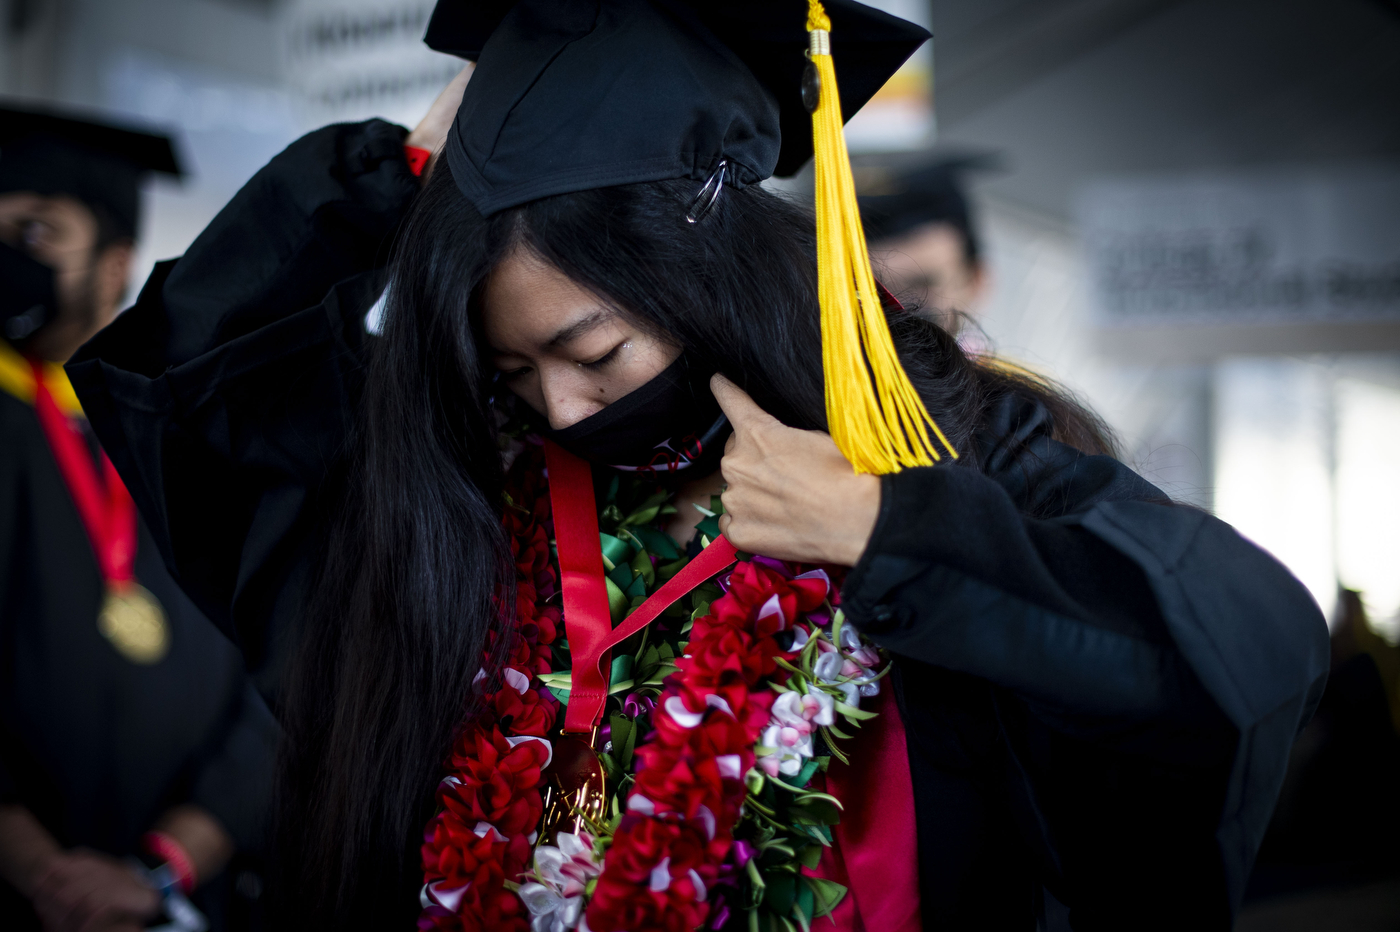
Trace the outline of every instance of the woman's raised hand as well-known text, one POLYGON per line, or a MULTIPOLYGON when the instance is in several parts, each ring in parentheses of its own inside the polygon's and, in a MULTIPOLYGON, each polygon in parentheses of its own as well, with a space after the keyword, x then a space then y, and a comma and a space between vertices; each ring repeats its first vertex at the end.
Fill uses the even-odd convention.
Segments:
POLYGON ((880 480, 874 476, 857 474, 827 433, 789 428, 759 407, 744 391, 720 374, 711 379, 711 389, 734 429, 720 466, 727 487, 721 497, 726 512, 719 520, 720 531, 740 550, 786 560, 854 566, 863 552, 873 531, 880 505, 880 480))
POLYGON ((426 114, 405 140, 405 145, 425 149, 433 153, 420 176, 420 182, 425 183, 434 167, 441 147, 456 115, 466 86, 475 68, 475 63, 468 63, 438 96, 426 114))

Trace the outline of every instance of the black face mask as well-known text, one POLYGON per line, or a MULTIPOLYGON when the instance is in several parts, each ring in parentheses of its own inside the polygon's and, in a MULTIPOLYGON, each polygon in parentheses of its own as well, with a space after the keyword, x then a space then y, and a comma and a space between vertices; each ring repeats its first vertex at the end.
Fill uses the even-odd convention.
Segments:
POLYGON ((710 372, 693 368, 684 355, 647 383, 592 415, 560 431, 544 430, 543 434, 574 454, 595 463, 630 472, 650 471, 660 476, 701 476, 717 467, 731 428, 709 389, 710 372))
POLYGON ((57 313, 57 303, 54 270, 19 250, 0 242, 0 333, 12 342, 20 342, 31 335, 57 313))

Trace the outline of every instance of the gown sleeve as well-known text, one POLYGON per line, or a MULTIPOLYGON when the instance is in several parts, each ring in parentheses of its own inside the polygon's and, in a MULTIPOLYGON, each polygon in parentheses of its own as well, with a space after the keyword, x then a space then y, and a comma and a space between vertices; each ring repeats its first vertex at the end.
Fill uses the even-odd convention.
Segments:
POLYGON ((934 714, 935 669, 989 683, 999 731, 1009 752, 1009 801, 1056 897, 1069 906, 1075 928, 1113 928, 1147 910, 1228 918, 1237 907, 1284 776, 1292 740, 1319 700, 1329 663, 1327 626, 1309 593, 1283 566, 1222 522, 1195 508, 1175 505, 1113 458, 1086 455, 1051 440, 1044 410, 1026 403, 978 469, 955 466, 916 468, 882 478, 882 509, 867 549, 842 589, 845 612, 860 629, 895 656, 905 719, 934 714))
POLYGON ((275 704, 275 686, 295 635, 294 626, 312 564, 315 533, 324 526, 325 491, 334 486, 362 381, 365 313, 379 295, 391 238, 418 188, 401 151, 405 130, 382 121, 328 126, 297 141, 255 175, 178 260, 158 265, 134 306, 78 353, 67 369, 92 426, 139 506, 172 575, 205 614, 238 643, 259 690, 275 704))

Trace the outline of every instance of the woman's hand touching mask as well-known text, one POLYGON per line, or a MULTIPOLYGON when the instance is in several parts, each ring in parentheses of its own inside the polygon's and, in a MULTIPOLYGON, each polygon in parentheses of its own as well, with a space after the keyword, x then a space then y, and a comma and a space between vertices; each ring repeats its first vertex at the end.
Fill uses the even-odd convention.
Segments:
POLYGON ((720 468, 727 487, 721 497, 726 513, 719 519, 720 530, 738 549, 786 560, 854 566, 864 551, 876 522, 880 504, 880 480, 874 476, 857 474, 827 433, 790 428, 760 408, 744 391, 720 374, 711 379, 711 389, 735 430, 728 442, 720 468))

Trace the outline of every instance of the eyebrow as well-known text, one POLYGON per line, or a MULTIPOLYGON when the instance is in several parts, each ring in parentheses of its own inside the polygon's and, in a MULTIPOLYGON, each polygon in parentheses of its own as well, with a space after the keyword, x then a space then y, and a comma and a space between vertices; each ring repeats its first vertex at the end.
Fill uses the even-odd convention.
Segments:
POLYGON ((548 347, 556 347, 570 342, 587 333, 610 320, 615 316, 615 312, 604 308, 599 309, 560 329, 544 345, 548 347))

